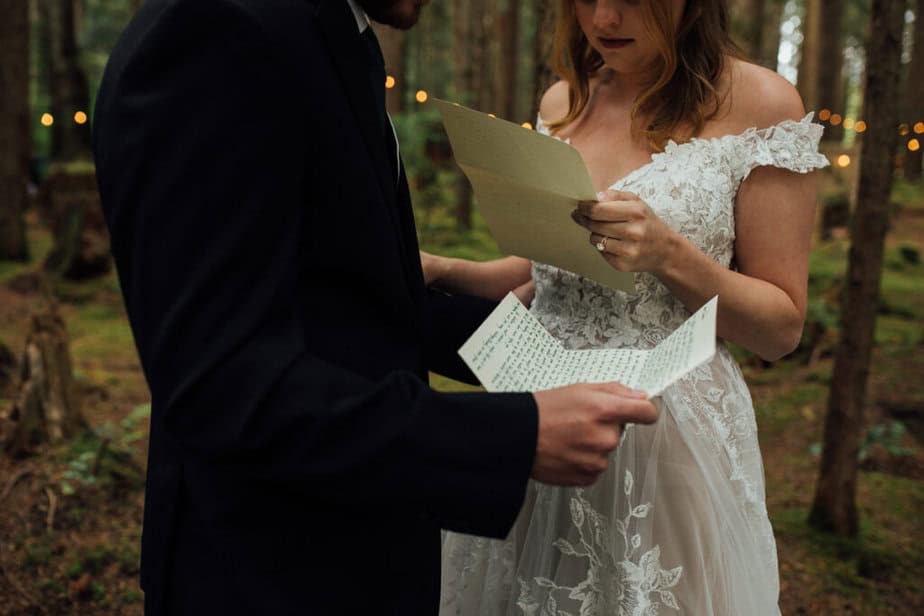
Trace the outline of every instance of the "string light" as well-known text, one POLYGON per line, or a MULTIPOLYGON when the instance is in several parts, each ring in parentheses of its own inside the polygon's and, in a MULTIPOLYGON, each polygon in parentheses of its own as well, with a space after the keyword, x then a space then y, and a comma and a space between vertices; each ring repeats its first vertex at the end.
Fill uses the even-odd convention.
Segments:
POLYGON ((527 129, 531 130, 533 129, 533 125, 529 122, 524 122, 520 125, 523 127, 527 129))
POLYGON ((396 82, 394 77, 390 75, 388 75, 385 80, 385 87, 386 89, 390 89, 394 87, 396 82))
POLYGON ((818 116, 821 121, 827 121, 831 116, 831 111, 827 109, 822 109, 821 111, 820 109, 818 116))
POLYGON ((855 124, 855 122, 853 118, 844 118, 843 124, 843 128, 847 130, 850 130, 854 128, 855 124))
POLYGON ((842 119, 840 115, 835 113, 830 116, 830 122, 832 126, 836 126, 840 124, 842 119))
POLYGON ((419 103, 424 103, 428 100, 428 95, 426 91, 422 90, 418 90, 415 96, 416 101, 419 103))
POLYGON ((836 162, 838 166, 844 168, 850 165, 851 161, 850 156, 845 154, 843 154, 837 157, 836 162))
POLYGON ((918 122, 914 125, 913 129, 916 134, 924 134, 924 122, 918 122))
POLYGON ((855 125, 855 131, 858 133, 863 133, 867 129, 867 125, 865 121, 861 120, 858 120, 855 125))
POLYGON ((74 122, 79 125, 82 125, 86 123, 88 118, 86 113, 82 111, 77 111, 74 115, 74 122))
POLYGON ((920 144, 917 139, 911 138, 907 145, 908 150, 914 152, 918 151, 920 148, 920 144))
POLYGON ((43 126, 49 127, 53 125, 54 121, 53 116, 49 113, 44 113, 41 117, 40 121, 43 126))
POLYGON ((907 123, 902 123, 899 127, 899 133, 901 136, 905 136, 909 134, 910 131, 909 126, 907 123))
POLYGON ((496 116, 495 114, 490 114, 489 112, 488 116, 493 119, 497 117, 496 116))

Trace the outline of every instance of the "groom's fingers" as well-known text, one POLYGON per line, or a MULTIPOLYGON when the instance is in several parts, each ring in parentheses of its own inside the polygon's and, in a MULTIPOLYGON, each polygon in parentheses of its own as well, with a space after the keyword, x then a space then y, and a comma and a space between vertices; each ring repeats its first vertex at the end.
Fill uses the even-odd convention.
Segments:
POLYGON ((600 421, 610 424, 638 423, 649 424, 657 421, 659 414, 657 409, 651 401, 621 396, 611 396, 605 408, 599 415, 600 421))

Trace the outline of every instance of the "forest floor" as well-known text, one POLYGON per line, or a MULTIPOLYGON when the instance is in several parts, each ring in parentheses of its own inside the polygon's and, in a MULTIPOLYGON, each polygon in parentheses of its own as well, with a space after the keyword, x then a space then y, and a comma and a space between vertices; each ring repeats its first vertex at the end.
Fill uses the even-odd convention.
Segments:
MULTIPOLYGON (((813 496, 836 330, 825 306, 843 276, 847 247, 842 230, 813 250, 811 284, 816 308, 814 319, 825 332, 815 350, 767 365, 737 350, 755 401, 767 482, 768 506, 777 539, 781 574, 781 607, 784 615, 908 615, 924 613, 924 530, 920 512, 924 510, 924 276, 924 190, 900 184, 895 191, 896 212, 889 238, 875 355, 872 367, 859 487, 862 530, 859 539, 839 539, 810 529, 805 522, 813 496)), ((56 282, 54 286, 69 333, 75 374, 89 430, 73 441, 20 460, 0 454, 0 616, 51 615, 141 615, 143 598, 138 581, 148 394, 133 346, 114 274, 82 284, 56 282)), ((22 352, 31 312, 39 299, 33 272, 50 245, 48 234, 30 214, 29 236, 34 258, 29 265, 0 264, 0 339, 16 356, 22 352)), ((458 235, 440 212, 428 211, 420 219, 422 246, 433 251, 486 258, 495 251, 481 224, 468 234, 458 235)), ((16 386, 0 380, 0 438, 9 428, 8 414, 16 386)), ((450 389, 459 385, 434 378, 434 387, 450 389)))

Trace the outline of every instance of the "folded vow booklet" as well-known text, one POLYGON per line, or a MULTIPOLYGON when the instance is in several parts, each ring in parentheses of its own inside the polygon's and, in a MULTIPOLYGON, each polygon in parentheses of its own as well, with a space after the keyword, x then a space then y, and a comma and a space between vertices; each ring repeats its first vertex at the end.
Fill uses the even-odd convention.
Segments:
POLYGON ((616 382, 646 392, 650 398, 660 395, 667 387, 713 357, 715 352, 717 297, 711 299, 677 329, 652 350, 612 349, 568 350, 545 329, 511 292, 497 307, 459 350, 459 354, 488 392, 533 392, 577 383, 616 382))
POLYGON ((478 207, 501 250, 576 273, 606 286, 623 290, 633 290, 635 275, 614 270, 589 243, 589 232, 575 223, 569 215, 579 201, 596 201, 596 195, 589 174, 579 153, 569 144, 509 122, 445 101, 433 99, 439 110, 457 162, 470 181, 478 201, 478 207))

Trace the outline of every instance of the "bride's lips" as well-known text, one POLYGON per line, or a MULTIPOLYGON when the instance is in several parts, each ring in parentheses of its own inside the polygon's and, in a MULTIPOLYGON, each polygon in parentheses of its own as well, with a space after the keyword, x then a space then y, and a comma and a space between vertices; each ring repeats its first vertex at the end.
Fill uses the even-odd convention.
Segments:
POLYGON ((607 49, 620 49, 625 47, 632 43, 634 39, 628 38, 609 38, 597 37, 601 45, 602 46, 607 49))

